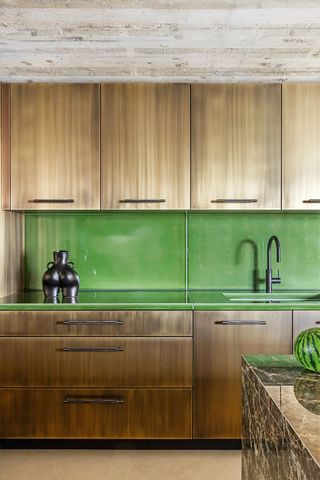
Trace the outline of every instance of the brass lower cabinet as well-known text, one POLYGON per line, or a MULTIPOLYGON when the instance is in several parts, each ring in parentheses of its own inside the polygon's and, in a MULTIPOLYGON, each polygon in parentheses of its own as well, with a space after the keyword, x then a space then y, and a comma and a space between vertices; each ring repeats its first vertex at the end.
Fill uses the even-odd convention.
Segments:
POLYGON ((1 337, 0 342, 0 386, 23 387, 72 387, 87 388, 91 387, 114 388, 133 388, 137 387, 164 388, 192 388, 192 337, 186 337, 75 337, 1 337))
POLYGON ((39 337, 64 336, 74 336, 78 337, 87 336, 115 336, 182 337, 192 336, 192 311, 186 311, 0 311, 0 337, 19 337, 35 336, 39 337))
POLYGON ((46 439, 53 438, 94 439, 190 439, 192 435, 192 394, 191 389, 124 389, 118 390, 88 389, 0 389, 0 438, 35 438, 46 439))
POLYGON ((241 415, 242 409, 241 386, 241 355, 248 354, 292 354, 292 311, 239 311, 209 312, 195 312, 194 335, 194 356, 195 360, 194 377, 194 437, 202 439, 208 438, 227 439, 241 438, 241 415))

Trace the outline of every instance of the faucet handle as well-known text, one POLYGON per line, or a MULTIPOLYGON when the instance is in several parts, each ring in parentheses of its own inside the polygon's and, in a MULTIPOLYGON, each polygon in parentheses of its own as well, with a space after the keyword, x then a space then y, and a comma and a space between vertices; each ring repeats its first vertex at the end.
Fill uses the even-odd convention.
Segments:
POLYGON ((278 273, 277 277, 273 277, 272 279, 272 283, 276 284, 280 284, 281 282, 281 280, 279 271, 278 269, 278 273))

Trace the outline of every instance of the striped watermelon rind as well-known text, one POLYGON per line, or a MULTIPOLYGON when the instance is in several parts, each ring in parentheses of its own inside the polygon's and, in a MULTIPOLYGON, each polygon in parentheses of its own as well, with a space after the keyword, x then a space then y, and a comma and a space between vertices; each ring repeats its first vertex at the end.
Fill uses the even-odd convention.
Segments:
POLYGON ((296 338, 294 344, 294 353, 297 360, 303 367, 314 372, 320 373, 320 328, 312 328, 302 331, 296 338))

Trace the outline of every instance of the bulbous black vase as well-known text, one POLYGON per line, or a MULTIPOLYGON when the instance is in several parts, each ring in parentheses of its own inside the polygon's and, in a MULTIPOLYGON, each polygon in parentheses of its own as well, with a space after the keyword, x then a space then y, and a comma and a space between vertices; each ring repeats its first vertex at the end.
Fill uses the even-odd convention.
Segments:
POLYGON ((43 275, 42 280, 43 290, 46 298, 54 298, 58 296, 60 288, 60 278, 58 268, 58 252, 54 250, 53 255, 54 261, 47 264, 47 269, 43 275))
POLYGON ((72 298, 77 297, 79 289, 80 280, 78 275, 74 269, 74 265, 73 262, 68 262, 69 252, 62 250, 58 252, 58 258, 60 281, 60 286, 62 289, 62 293, 63 297, 72 298))
POLYGON ((48 269, 43 276, 43 290, 46 297, 57 297, 59 293, 60 287, 62 290, 62 294, 64 298, 75 298, 78 296, 80 281, 78 274, 74 269, 74 265, 73 262, 68 262, 69 251, 61 250, 53 252, 54 262, 50 262, 48 265, 48 269))

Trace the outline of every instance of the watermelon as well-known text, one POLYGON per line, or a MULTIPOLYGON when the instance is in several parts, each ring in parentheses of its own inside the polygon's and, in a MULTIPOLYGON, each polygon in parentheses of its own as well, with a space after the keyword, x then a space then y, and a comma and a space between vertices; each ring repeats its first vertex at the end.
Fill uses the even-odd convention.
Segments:
POLYGON ((294 352, 295 356, 299 363, 307 369, 316 372, 320 373, 320 328, 313 328, 302 331, 296 338, 294 344, 294 352))

